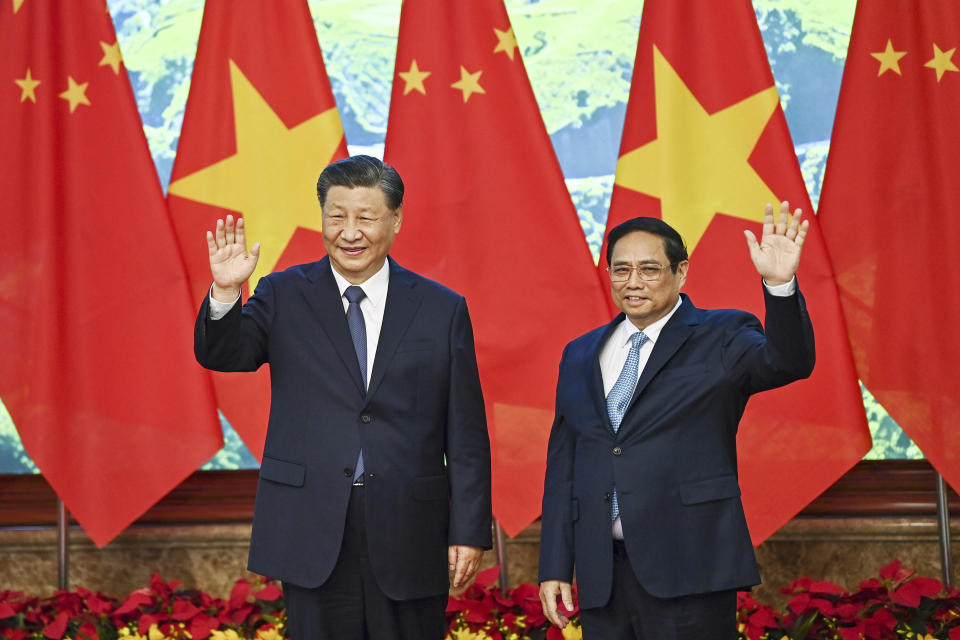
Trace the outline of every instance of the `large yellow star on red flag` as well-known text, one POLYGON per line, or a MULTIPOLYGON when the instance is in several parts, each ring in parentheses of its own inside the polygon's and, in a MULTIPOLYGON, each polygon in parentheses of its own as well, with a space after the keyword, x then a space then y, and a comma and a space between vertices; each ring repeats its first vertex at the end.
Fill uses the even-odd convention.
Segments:
POLYGON ((716 214, 721 213, 753 221, 762 221, 764 204, 777 202, 776 196, 749 163, 749 157, 780 100, 774 85, 710 115, 706 111, 660 51, 653 46, 657 138, 620 156, 614 181, 617 185, 660 199, 662 218, 676 229, 684 239, 691 255, 716 214))
POLYGON ((232 59, 230 67, 235 127, 236 153, 172 183, 169 188, 170 194, 238 212, 244 217, 248 241, 261 243, 261 253, 250 283, 250 291, 254 290, 259 279, 273 270, 298 227, 320 231, 321 213, 316 197, 315 185, 318 176, 337 151, 344 135, 336 107, 330 108, 293 127, 287 127, 232 59))

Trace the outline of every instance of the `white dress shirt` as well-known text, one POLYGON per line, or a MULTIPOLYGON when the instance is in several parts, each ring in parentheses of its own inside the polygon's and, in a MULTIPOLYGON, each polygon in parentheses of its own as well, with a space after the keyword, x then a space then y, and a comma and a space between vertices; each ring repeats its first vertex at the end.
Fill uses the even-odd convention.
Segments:
MULTIPOLYGON (((639 330, 627 317, 616 327, 600 351, 599 360, 605 397, 609 394, 619 377, 628 357, 631 346, 631 336, 639 330)), ((642 330, 648 339, 640 349, 637 374, 637 381, 642 373, 663 328, 682 303, 682 299, 678 297, 676 304, 665 316, 642 330)), ((764 285, 771 295, 784 297, 795 294, 796 288, 796 279, 794 278, 789 282, 775 286, 764 285)), ((613 538, 623 539, 621 519, 619 515, 613 523, 613 538)))
MULTIPOLYGON (((385 304, 389 285, 389 264, 386 260, 382 267, 371 277, 359 285, 366 295, 359 303, 364 318, 367 343, 367 365, 366 378, 368 385, 371 376, 384 315, 385 304)), ((232 302, 228 303, 217 301, 210 294, 210 320, 218 320, 227 314, 239 300, 240 296, 232 302)), ((331 270, 339 290, 345 315, 349 304, 343 293, 351 284, 333 268, 331 263, 331 270)))

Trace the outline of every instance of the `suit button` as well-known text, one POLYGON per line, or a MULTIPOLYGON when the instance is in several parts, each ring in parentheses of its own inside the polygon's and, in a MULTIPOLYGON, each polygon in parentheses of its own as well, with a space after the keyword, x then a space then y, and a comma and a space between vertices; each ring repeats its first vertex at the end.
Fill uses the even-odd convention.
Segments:
POLYGON ((360 418, 363 423, 368 424, 372 422, 373 421, 373 417, 371 415, 367 414, 363 414, 360 418))
POLYGON ((376 478, 376 474, 372 473, 367 473, 366 475, 367 479, 372 479, 376 478))
POLYGON ((610 494, 609 492, 604 494, 604 501, 609 503, 611 500, 611 492, 610 494))
POLYGON ((621 455, 622 453, 622 448, 618 446, 613 448, 612 453, 617 456, 621 455))
POLYGON ((354 473, 353 469, 348 467, 343 469, 343 475, 346 477, 352 477, 354 473))

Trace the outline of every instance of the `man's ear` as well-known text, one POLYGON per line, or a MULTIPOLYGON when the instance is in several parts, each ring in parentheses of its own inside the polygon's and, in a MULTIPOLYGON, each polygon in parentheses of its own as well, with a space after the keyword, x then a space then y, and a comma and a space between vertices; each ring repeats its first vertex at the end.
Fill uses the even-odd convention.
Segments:
POLYGON ((393 227, 394 233, 399 233, 402 225, 403 210, 403 206, 402 204, 396 208, 393 213, 394 215, 393 227))

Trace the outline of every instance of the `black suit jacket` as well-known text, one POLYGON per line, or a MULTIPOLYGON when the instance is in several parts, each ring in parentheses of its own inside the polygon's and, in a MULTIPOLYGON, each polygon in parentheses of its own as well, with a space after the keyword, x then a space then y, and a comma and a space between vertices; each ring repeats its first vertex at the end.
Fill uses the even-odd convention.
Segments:
POLYGON ((365 393, 341 298, 327 258, 261 278, 254 296, 241 308, 238 304, 221 320, 209 321, 208 299, 200 308, 195 330, 195 353, 201 365, 219 371, 250 371, 270 363, 272 400, 254 515, 249 564, 252 571, 306 587, 317 587, 329 577, 339 554, 354 468, 361 446, 364 451, 366 519, 371 566, 382 590, 392 599, 411 599, 444 593, 448 590, 447 544, 491 547, 490 452, 471 324, 463 296, 390 262, 390 277, 382 327, 368 389, 365 393))
POLYGON ((764 292, 766 304, 766 334, 756 316, 737 310, 698 310, 685 294, 679 308, 665 325, 642 373, 617 435, 613 433, 607 415, 598 353, 623 316, 569 343, 560 364, 555 421, 550 436, 544 496, 539 580, 571 580, 575 566, 581 608, 605 606, 612 585, 612 547, 610 495, 616 485, 626 547, 633 569, 646 591, 661 598, 752 586, 760 580, 741 502, 737 473, 736 432, 749 395, 810 375, 815 360, 813 331, 801 294, 778 298, 764 292))

